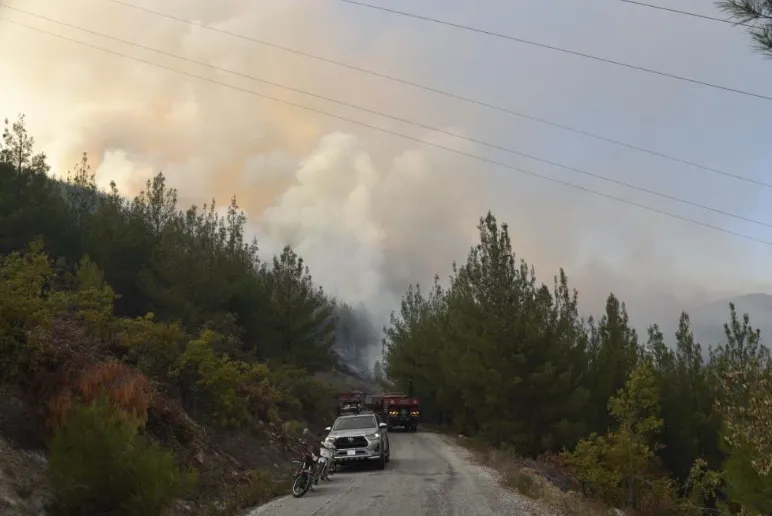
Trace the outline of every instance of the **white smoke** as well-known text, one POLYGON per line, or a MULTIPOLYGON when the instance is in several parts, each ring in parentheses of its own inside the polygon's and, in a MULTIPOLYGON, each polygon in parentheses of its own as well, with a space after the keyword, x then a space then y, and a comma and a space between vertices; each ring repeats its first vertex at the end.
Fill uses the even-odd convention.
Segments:
MULTIPOLYGON (((448 256, 463 256, 474 237, 474 223, 484 205, 486 193, 474 174, 456 164, 446 153, 414 149, 406 150, 378 166, 364 144, 353 134, 333 133, 323 138, 318 148, 299 164, 293 185, 281 194, 258 222, 258 231, 269 240, 292 244, 300 255, 307 259, 317 281, 331 289, 332 294, 351 303, 363 303, 376 317, 374 324, 379 327, 386 323, 388 312, 395 308, 409 282, 430 281, 434 273, 448 273, 451 263, 448 256)), ((433 140, 441 144, 443 139, 439 137, 433 140)))
MULTIPOLYGON (((0 23, 0 115, 27 114, 28 126, 60 175, 87 150, 103 185, 114 179, 123 193, 133 196, 153 173, 164 171, 184 204, 209 202, 213 196, 221 206, 235 193, 266 256, 292 243, 326 290, 355 306, 362 301, 374 315, 376 329, 384 324, 407 284, 449 274, 452 260, 462 261, 477 238, 476 221, 489 209, 509 224, 516 252, 531 263, 545 281, 563 265, 589 310, 597 313, 610 290, 629 302, 632 316, 642 324, 665 315, 673 318, 684 299, 766 287, 769 257, 759 246, 437 149, 60 40, 7 23, 0 23)), ((583 61, 453 32, 352 10, 339 2, 317 0, 171 0, 164 3, 130 0, 147 8, 445 89, 749 175, 763 173, 768 117, 759 107, 648 75, 631 75, 583 61)), ((752 216, 753 205, 768 206, 767 195, 756 188, 707 176, 685 167, 481 109, 373 77, 131 9, 105 0, 16 0, 8 5, 225 68, 514 148, 661 191, 752 216)), ((648 12, 636 12, 630 23, 619 23, 623 9, 573 3, 532 3, 491 2, 484 13, 473 13, 467 1, 447 0, 444 16, 502 25, 499 29, 540 40, 561 39, 587 51, 722 82, 759 63, 739 55, 747 45, 746 34, 679 26, 670 17, 654 42, 649 27, 666 23, 648 12), (697 59, 686 51, 699 48, 697 59), (707 54, 718 64, 705 64, 707 54)), ((1 16, 62 35, 218 81, 517 165, 529 170, 740 231, 749 230, 717 217, 556 169, 330 103, 160 55, 7 10, 1 16)), ((770 82, 757 74, 756 85, 770 82)))

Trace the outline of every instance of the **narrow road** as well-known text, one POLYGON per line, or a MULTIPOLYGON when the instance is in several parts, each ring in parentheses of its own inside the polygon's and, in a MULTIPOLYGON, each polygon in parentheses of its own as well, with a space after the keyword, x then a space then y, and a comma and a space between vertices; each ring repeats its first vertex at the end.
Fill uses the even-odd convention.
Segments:
POLYGON ((449 442, 446 438, 434 433, 404 433, 395 431, 390 434, 391 460, 383 471, 366 468, 350 467, 333 475, 330 482, 320 482, 316 489, 299 499, 285 497, 253 510, 249 516, 537 516, 545 513, 534 510, 531 502, 498 486, 494 476, 486 469, 472 463, 467 451, 449 442))

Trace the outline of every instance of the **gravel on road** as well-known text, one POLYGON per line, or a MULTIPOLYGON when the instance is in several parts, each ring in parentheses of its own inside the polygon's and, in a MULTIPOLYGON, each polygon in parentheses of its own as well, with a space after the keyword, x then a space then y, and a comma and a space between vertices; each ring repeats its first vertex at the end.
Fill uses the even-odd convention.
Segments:
POLYGON ((395 431, 390 433, 391 459, 384 470, 378 471, 371 467, 350 467, 336 473, 329 482, 321 481, 315 490, 298 499, 288 496, 252 510, 248 516, 543 516, 550 514, 529 499, 505 489, 498 484, 496 473, 487 468, 474 464, 469 452, 440 435, 426 432, 404 433, 395 431))

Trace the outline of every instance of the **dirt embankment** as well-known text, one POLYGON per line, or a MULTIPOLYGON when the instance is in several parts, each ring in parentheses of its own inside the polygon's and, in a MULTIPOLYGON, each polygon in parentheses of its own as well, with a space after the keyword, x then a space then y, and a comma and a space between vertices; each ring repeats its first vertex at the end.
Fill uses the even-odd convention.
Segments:
MULTIPOLYGON (((180 461, 199 470, 199 481, 193 496, 185 500, 179 500, 170 510, 171 515, 188 515, 209 514, 213 508, 225 516, 236 513, 243 508, 266 501, 276 494, 274 486, 255 485, 255 471, 263 472, 259 480, 278 484, 288 473, 291 458, 297 453, 292 441, 282 434, 282 429, 268 425, 261 425, 255 428, 229 431, 211 431, 194 422, 183 413, 187 436, 182 443, 163 438, 163 432, 158 432, 164 445, 175 450, 180 461)), ((38 438, 39 430, 34 413, 14 389, 0 385, 0 515, 5 516, 43 516, 52 497, 47 475, 47 452, 44 442, 38 438)), ((178 428, 167 433, 180 433, 178 428)))
POLYGON ((45 514, 44 509, 50 498, 46 474, 47 463, 43 443, 36 437, 38 434, 34 416, 13 390, 0 385, 0 513, 4 516, 24 516, 45 514))
POLYGON ((0 436, 0 513, 4 516, 20 516, 41 515, 45 514, 45 508, 50 498, 46 476, 46 460, 44 455, 39 452, 18 449, 7 440, 0 436))
MULTIPOLYGON (((210 514, 213 508, 220 514, 237 514, 241 509, 263 502, 279 493, 274 488, 262 489, 255 481, 255 471, 263 472, 260 478, 280 481, 288 477, 290 462, 299 453, 293 436, 287 434, 287 429, 281 426, 258 424, 252 428, 226 431, 210 429, 198 424, 172 402, 164 405, 164 414, 155 414, 147 429, 166 446, 174 450, 180 461, 199 470, 199 479, 195 495, 190 499, 178 501, 170 512, 174 515, 187 515, 210 514)), ((25 403, 20 393, 9 387, 0 385, 0 514, 7 516, 45 515, 45 506, 52 500, 46 472, 47 464, 45 442, 39 437, 40 429, 37 416, 25 403)), ((324 381, 341 390, 354 388, 371 390, 378 388, 353 376, 339 374, 324 375, 324 381)), ((311 428, 317 433, 322 428, 311 428)))

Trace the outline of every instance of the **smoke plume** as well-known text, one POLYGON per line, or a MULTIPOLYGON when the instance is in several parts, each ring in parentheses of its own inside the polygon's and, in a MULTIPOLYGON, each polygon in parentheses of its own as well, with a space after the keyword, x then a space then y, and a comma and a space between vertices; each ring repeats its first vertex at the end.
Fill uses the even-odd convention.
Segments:
MULTIPOLYGON (((597 313, 611 290, 627 301, 634 321, 641 325, 663 317, 675 319, 679 307, 696 300, 767 287, 768 252, 754 244, 446 151, 238 91, 246 89, 503 162, 674 213, 760 236, 752 227, 526 159, 491 150, 448 135, 422 129, 78 31, 7 9, 5 18, 239 88, 232 89, 58 39, 8 23, 0 23, 0 106, 8 117, 26 113, 30 129, 60 175, 86 150, 104 186, 114 179, 124 194, 134 195, 150 175, 163 170, 184 204, 228 200, 234 193, 266 255, 289 243, 307 260, 315 279, 334 295, 354 306, 366 305, 377 332, 409 283, 448 276, 453 260, 462 261, 476 238, 476 220, 489 209, 510 226, 515 248, 546 282, 563 265, 586 310, 597 313)), ((136 4, 204 24, 423 83, 713 165, 760 177, 758 150, 765 147, 767 116, 754 104, 671 81, 443 29, 353 10, 341 2, 298 0, 170 0, 162 4, 133 0, 136 4)), ((766 205, 767 191, 688 167, 456 101, 357 72, 143 12, 105 0, 23 0, 8 5, 195 60, 477 138, 752 217, 756 205, 766 205)), ((622 7, 562 6, 495 3, 476 15, 464 1, 443 2, 442 16, 542 40, 562 41, 592 52, 720 82, 763 65, 743 56, 744 34, 681 26, 655 13, 637 12, 629 25, 619 24, 622 7), (694 47, 714 60, 711 66, 687 53, 694 47), (662 28, 654 42, 646 25, 662 28)), ((749 86, 770 82, 756 73, 749 86)))

